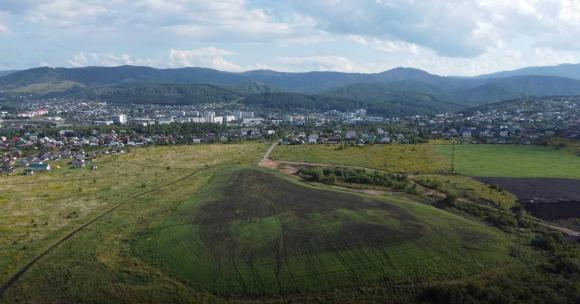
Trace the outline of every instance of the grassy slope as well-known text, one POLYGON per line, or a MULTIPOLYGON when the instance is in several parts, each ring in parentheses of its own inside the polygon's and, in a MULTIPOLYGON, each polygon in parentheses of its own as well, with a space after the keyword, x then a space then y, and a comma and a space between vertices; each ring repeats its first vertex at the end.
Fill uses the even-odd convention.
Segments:
POLYGON ((137 303, 191 301, 198 298, 196 293, 183 287, 179 283, 167 278, 155 269, 130 256, 130 245, 135 234, 157 223, 159 215, 171 212, 179 203, 195 194, 218 167, 231 165, 256 163, 267 148, 264 144, 245 144, 241 145, 211 145, 162 147, 137 150, 118 159, 104 158, 99 161, 99 171, 62 169, 51 173, 30 177, 18 176, 1 178, 0 193, 9 193, 8 198, 2 199, 0 216, 4 214, 0 221, 0 230, 10 232, 3 235, 0 256, 1 282, 5 281, 9 275, 42 249, 71 230, 134 194, 143 193, 161 185, 165 186, 150 193, 132 200, 109 216, 86 229, 52 252, 26 274, 19 283, 8 290, 4 302, 12 303, 18 300, 30 303, 60 303, 64 302, 103 303, 133 302, 137 303), (78 218, 66 219, 71 211, 76 211, 78 218), (180 182, 172 182, 194 173, 193 177, 180 182), (78 188, 83 188, 83 194, 78 194, 78 188))
POLYGON ((158 265, 168 273, 198 288, 224 295, 237 295, 250 296, 322 291, 343 287, 357 287, 373 285, 389 286, 424 283, 448 279, 455 279, 516 264, 509 256, 511 238, 497 230, 399 196, 390 196, 380 200, 307 186, 283 177, 245 171, 232 171, 215 176, 200 195, 187 201, 157 229, 144 235, 137 244, 137 253, 152 265, 158 265))
POLYGON ((456 175, 422 175, 415 177, 415 179, 425 184, 429 184, 434 182, 439 185, 438 189, 448 193, 452 193, 460 197, 465 197, 471 200, 477 201, 481 199, 490 202, 496 203, 498 207, 509 208, 513 206, 517 201, 517 197, 514 195, 508 192, 492 188, 487 185, 468 177, 456 175))
MULTIPOLYGON (((458 173, 471 176, 502 177, 535 177, 558 178, 569 178, 576 179, 580 178, 580 158, 569 151, 565 150, 557 150, 553 148, 534 146, 496 145, 456 145, 455 149, 456 167, 458 173)), ((438 146, 438 151, 448 159, 451 159, 451 146, 447 145, 438 146)))
POLYGON ((379 145, 359 147, 347 147, 340 149, 335 145, 307 145, 293 146, 283 145, 279 146, 274 150, 273 159, 293 161, 358 166, 365 167, 396 172, 425 173, 432 173, 448 170, 449 166, 444 157, 440 156, 433 145, 423 144, 418 145, 379 145))

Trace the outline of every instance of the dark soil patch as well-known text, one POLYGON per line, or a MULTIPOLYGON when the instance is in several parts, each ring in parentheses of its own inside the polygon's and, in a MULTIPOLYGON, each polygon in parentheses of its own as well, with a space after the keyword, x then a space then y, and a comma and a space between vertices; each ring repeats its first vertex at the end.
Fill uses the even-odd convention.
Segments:
POLYGON ((503 189, 512 193, 517 196, 521 203, 525 205, 527 210, 536 216, 546 219, 556 219, 580 217, 580 180, 564 179, 536 178, 498 178, 486 177, 477 179, 488 184, 496 185, 503 189))
POLYGON ((232 241, 229 225, 235 222, 243 222, 247 223, 274 216, 293 220, 282 225, 284 242, 301 251, 314 251, 364 247, 370 245, 379 246, 402 241, 410 241, 422 235, 423 225, 418 222, 415 217, 400 207, 377 200, 354 195, 331 191, 322 191, 294 184, 279 177, 259 171, 245 170, 234 173, 220 186, 221 190, 215 192, 223 195, 207 201, 190 216, 192 223, 201 225, 205 241, 212 247, 226 240, 232 241), (330 219, 336 215, 337 210, 347 210, 351 212, 361 214, 368 211, 388 217, 395 217, 403 226, 395 230, 376 223, 369 222, 347 221, 341 224, 333 234, 325 234, 312 228, 318 225, 318 214, 330 219))

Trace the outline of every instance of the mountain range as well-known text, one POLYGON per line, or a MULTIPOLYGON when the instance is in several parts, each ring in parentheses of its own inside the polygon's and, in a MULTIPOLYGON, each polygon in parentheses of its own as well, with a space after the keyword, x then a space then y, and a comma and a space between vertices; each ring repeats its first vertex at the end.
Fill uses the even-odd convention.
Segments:
POLYGON ((434 75, 418 69, 400 68, 373 74, 329 72, 288 73, 264 70, 234 73, 202 68, 157 69, 149 67, 132 66, 69 68, 51 68, 45 67, 19 71, 0 72, 0 94, 9 97, 24 95, 33 95, 39 97, 66 97, 89 98, 122 103, 152 103, 185 104, 215 102, 240 102, 250 106, 292 111, 301 110, 323 110, 330 109, 347 110, 363 107, 374 113, 388 115, 403 115, 422 114, 461 110, 471 107, 512 99, 531 96, 563 96, 580 95, 580 65, 566 64, 552 67, 533 67, 472 77, 447 77, 434 75))

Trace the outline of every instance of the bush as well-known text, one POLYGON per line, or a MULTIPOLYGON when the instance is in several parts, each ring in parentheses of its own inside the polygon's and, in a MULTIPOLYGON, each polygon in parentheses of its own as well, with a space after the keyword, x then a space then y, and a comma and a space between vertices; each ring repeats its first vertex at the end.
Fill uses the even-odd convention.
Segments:
POLYGON ((562 241, 562 237, 560 233, 551 232, 549 233, 538 233, 535 238, 531 241, 531 245, 538 249, 552 252, 556 250, 556 249, 562 241))

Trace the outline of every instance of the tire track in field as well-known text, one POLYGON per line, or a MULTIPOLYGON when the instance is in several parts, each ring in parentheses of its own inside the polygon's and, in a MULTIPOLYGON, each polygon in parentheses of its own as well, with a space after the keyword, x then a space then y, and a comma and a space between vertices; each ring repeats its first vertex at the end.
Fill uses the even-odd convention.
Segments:
POLYGON ((176 180, 141 193, 132 196, 124 200, 98 216, 71 231, 59 240, 51 245, 35 257, 18 271, 4 283, 0 287, 0 300, 3 300, 5 292, 11 287, 38 262, 62 244, 69 240, 88 227, 102 219, 133 200, 170 186, 184 181, 194 177, 204 172, 212 167, 208 167, 196 171, 181 178, 176 180))

